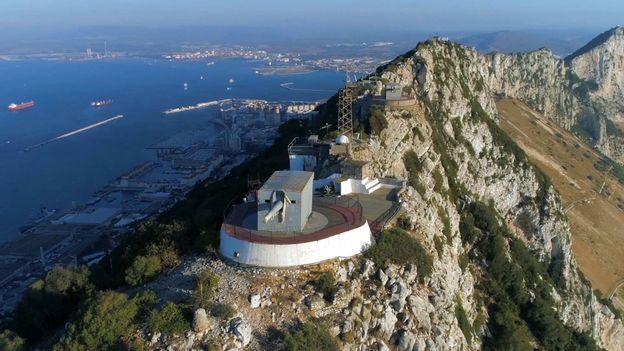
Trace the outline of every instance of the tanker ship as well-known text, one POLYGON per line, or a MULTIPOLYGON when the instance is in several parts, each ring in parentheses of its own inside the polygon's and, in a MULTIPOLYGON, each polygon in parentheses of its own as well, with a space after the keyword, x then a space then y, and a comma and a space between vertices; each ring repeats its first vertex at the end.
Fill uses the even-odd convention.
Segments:
POLYGON ((12 103, 9 105, 8 106, 8 110, 11 111, 16 111, 29 108, 34 106, 34 101, 31 101, 27 102, 23 102, 19 104, 12 103))

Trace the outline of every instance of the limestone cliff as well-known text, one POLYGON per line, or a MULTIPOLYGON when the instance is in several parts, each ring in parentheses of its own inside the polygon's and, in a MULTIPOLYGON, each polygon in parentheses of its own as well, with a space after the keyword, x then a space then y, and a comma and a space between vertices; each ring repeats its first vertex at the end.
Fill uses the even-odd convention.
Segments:
POLYGON ((548 49, 542 49, 524 54, 504 54, 496 53, 484 56, 484 66, 489 70, 485 78, 490 88, 494 93, 523 100, 536 110, 548 116, 566 129, 570 129, 576 123, 577 107, 576 99, 569 85, 566 68, 563 61, 557 57, 548 49))
POLYGON ((554 55, 547 49, 541 49, 533 52, 520 54, 508 54, 494 53, 482 57, 483 76, 493 93, 520 99, 532 107, 568 130, 578 127, 577 131, 582 131, 591 137, 598 150, 616 160, 624 162, 624 132, 622 128, 624 121, 624 28, 617 27, 601 34, 564 60, 554 55))
POLYGON ((587 125, 593 128, 598 148, 603 152, 621 161, 624 154, 624 150, 621 146, 624 136, 619 126, 624 120, 624 28, 616 27, 600 35, 585 46, 565 59, 573 75, 575 86, 581 95, 580 97, 583 110, 581 117, 585 119, 587 125))
POLYGON ((409 331, 442 349, 461 344, 469 348, 478 347, 478 341, 465 339, 457 331, 455 316, 442 312, 451 310, 459 303, 466 308, 471 319, 475 320, 483 307, 477 304, 472 284, 479 279, 479 273, 460 269, 459 260, 469 250, 469 246, 462 242, 459 232, 461 211, 448 194, 458 187, 464 187, 472 198, 492 203, 516 234, 543 263, 552 268, 551 276, 562 283, 552 294, 561 305, 557 307, 559 317, 568 325, 580 331, 586 331, 603 347, 609 350, 624 349, 624 326, 613 313, 596 299, 589 285, 580 277, 571 249, 569 226, 562 212, 560 200, 552 187, 527 163, 526 158, 507 141, 495 124, 496 112, 493 97, 498 93, 517 95, 552 113, 560 113, 561 118, 574 108, 574 99, 565 89, 563 63, 544 50, 525 56, 494 55, 484 56, 456 44, 440 40, 431 40, 421 44, 414 50, 379 73, 382 79, 409 86, 422 104, 410 109, 387 111, 386 116, 388 127, 365 145, 355 149, 355 157, 371 160, 377 175, 410 178, 412 187, 402 196, 412 230, 426 245, 436 257, 433 274, 424 289, 436 300, 435 328, 409 331), (405 167, 402 159, 410 152, 415 152, 422 166, 416 172, 405 167), (549 80, 536 79, 533 84, 526 80, 527 75, 518 65, 547 75, 554 74, 549 80), (561 93, 537 97, 541 85, 557 86, 561 93), (450 236, 445 237, 444 222, 450 225, 450 236), (514 81, 524 81, 524 89, 514 86, 514 81))

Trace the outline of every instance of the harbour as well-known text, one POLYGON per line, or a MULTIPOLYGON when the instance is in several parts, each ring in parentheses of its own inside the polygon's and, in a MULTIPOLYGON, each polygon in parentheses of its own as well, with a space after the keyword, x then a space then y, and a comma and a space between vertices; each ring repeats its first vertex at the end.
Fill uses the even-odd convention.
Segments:
MULTIPOLYGON (((255 75, 252 63, 236 61, 219 62, 218 70, 198 62, 122 60, 111 62, 1 62, 0 73, 7 76, 7 85, 0 86, 0 96, 13 95, 15 101, 37 100, 37 107, 16 112, 0 111, 0 155, 5 163, 0 176, 0 190, 5 195, 0 204, 0 294, 5 308, 1 313, 10 310, 26 287, 55 265, 87 264, 98 259, 136 223, 157 215, 177 202, 199 181, 223 177, 233 167, 272 143, 280 123, 293 118, 311 118, 318 102, 329 97, 327 93, 290 91, 280 87, 277 77, 255 75), (62 93, 52 95, 45 82, 68 80, 62 93), (90 105, 96 95, 116 102, 101 108, 90 105), (17 77, 11 77, 12 65, 28 65, 31 69, 17 77), (158 118, 166 110, 177 118, 158 118), (84 77, 85 81, 77 81, 68 77, 84 77), (188 90, 183 89, 183 81, 189 81, 188 90), (20 81, 30 82, 25 88, 20 81), (130 80, 124 72, 132 72, 130 80)), ((342 83, 340 74, 321 71, 295 77, 310 85, 330 80, 337 87, 342 83)))

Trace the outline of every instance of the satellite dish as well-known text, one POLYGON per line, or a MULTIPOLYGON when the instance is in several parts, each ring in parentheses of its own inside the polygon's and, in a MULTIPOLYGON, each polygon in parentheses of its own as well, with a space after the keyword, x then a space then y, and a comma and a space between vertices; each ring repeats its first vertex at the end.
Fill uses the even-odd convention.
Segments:
POLYGON ((340 145, 344 144, 348 144, 349 142, 349 138, 345 135, 341 135, 336 138, 335 142, 340 145))

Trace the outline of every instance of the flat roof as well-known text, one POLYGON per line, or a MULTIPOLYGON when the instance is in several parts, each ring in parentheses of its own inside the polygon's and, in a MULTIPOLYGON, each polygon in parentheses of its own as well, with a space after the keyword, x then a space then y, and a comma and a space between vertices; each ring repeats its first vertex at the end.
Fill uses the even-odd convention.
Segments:
POLYGON ((263 185, 260 190, 268 191, 277 190, 281 190, 299 192, 303 191, 306 184, 313 178, 314 174, 313 172, 301 171, 276 171, 271 176, 263 185))
POLYGON ((60 221, 70 224, 103 224, 109 221, 112 217, 116 215, 120 212, 120 208, 96 208, 86 212, 72 213, 67 214, 60 218, 60 221))

